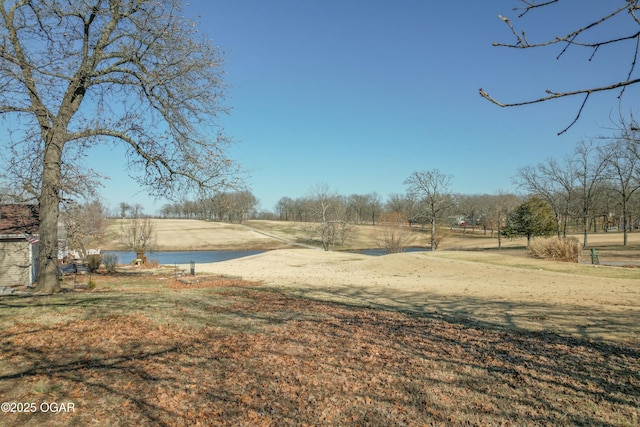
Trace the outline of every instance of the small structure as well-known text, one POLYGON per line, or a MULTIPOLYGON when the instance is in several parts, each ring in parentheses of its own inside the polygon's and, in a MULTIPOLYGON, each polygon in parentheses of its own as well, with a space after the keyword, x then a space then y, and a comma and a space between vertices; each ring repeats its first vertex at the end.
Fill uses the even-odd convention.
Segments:
POLYGON ((20 204, 5 204, 0 206, 0 288, 10 286, 23 285, 30 285, 37 279, 38 271, 37 272, 39 245, 38 231, 39 225, 39 209, 38 205, 20 204))

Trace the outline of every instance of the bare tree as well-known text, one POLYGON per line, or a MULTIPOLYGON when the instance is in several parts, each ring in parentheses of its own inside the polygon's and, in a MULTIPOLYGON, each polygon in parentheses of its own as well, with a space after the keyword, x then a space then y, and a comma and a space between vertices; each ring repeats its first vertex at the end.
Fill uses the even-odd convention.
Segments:
POLYGON ((167 203, 162 206, 160 210, 160 216, 163 218, 178 218, 180 217, 179 206, 177 203, 173 202, 174 203, 167 203))
POLYGON ((120 233, 118 237, 119 242, 126 250, 133 251, 137 253, 138 258, 144 259, 144 254, 146 251, 153 250, 155 244, 157 240, 157 232, 155 222, 149 217, 142 214, 142 210, 138 210, 131 217, 121 220, 120 227, 120 233))
POLYGON ((294 212, 295 208, 295 202, 292 198, 288 197, 283 197, 279 199, 276 205, 276 210, 278 211, 280 220, 288 221, 296 219, 295 218, 294 212))
POLYGON ((206 38, 198 34, 195 24, 184 17, 179 0, 153 2, 144 0, 96 0, 74 1, 35 0, 31 1, 0 1, 0 113, 17 116, 13 140, 23 147, 19 152, 32 152, 31 157, 25 156, 25 167, 32 171, 32 179, 40 184, 37 193, 41 214, 38 292, 54 292, 60 290, 57 269, 57 228, 65 174, 68 170, 67 154, 75 151, 83 155, 84 149, 100 142, 123 144, 127 151, 126 160, 133 175, 155 195, 167 197, 194 189, 215 187, 225 183, 237 171, 226 155, 227 140, 217 126, 217 115, 225 110, 221 103, 223 96, 219 51, 206 38))
POLYGON ((360 224, 364 219, 366 215, 365 211, 367 207, 367 198, 365 195, 357 194, 353 194, 347 197, 347 206, 348 216, 349 220, 355 224, 360 224))
POLYGON ((367 195, 368 201, 368 212, 371 218, 372 225, 376 225, 376 218, 378 218, 382 211, 382 204, 380 196, 375 192, 374 192, 367 195))
POLYGON ((355 224, 360 224, 367 221, 371 221, 372 225, 375 225, 378 216, 382 208, 380 198, 378 194, 374 192, 375 193, 363 194, 352 194, 346 198, 347 208, 347 214, 349 221, 355 224))
POLYGON ((436 169, 428 171, 415 172, 403 183, 408 186, 408 193, 413 196, 424 206, 423 213, 431 225, 431 249, 435 250, 437 246, 436 225, 438 219, 442 213, 452 205, 449 195, 449 187, 451 179, 451 175, 446 175, 436 169))
POLYGON ((470 195, 458 195, 456 198, 456 210, 459 215, 465 218, 467 224, 463 226, 464 230, 462 234, 466 233, 467 226, 471 226, 472 230, 475 230, 476 225, 480 223, 483 215, 483 210, 486 206, 486 195, 477 195, 474 194, 470 195))
POLYGON ((498 245, 498 249, 502 249, 502 229, 507 223, 509 217, 516 208, 521 202, 518 197, 512 194, 500 191, 496 195, 489 211, 489 217, 492 229, 497 230, 498 245))
MULTIPOLYGON (((525 31, 516 29, 510 18, 500 15, 498 16, 508 27, 514 37, 514 41, 510 43, 493 43, 497 46, 519 49, 528 49, 545 47, 557 45, 561 47, 556 59, 559 59, 571 48, 582 48, 591 51, 590 62, 600 50, 615 48, 624 48, 625 42, 630 60, 627 70, 621 70, 621 74, 619 79, 603 85, 597 85, 576 90, 546 90, 546 95, 534 99, 518 102, 504 103, 497 100, 482 89, 479 90, 481 96, 495 104, 502 107, 519 106, 543 102, 560 98, 577 96, 582 98, 582 102, 573 121, 564 129, 559 134, 566 132, 571 126, 577 122, 590 96, 595 93, 610 91, 618 91, 618 98, 622 97, 627 87, 640 83, 640 78, 635 75, 640 43, 640 17, 637 13, 640 9, 639 0, 618 0, 610 2, 609 11, 585 23, 578 28, 569 29, 562 35, 552 34, 546 40, 535 42, 530 41, 525 31)), ((536 13, 545 11, 550 14, 554 14, 554 9, 560 6, 560 0, 520 0, 523 5, 517 18, 521 18, 529 13, 536 13)), ((581 7, 574 3, 571 7, 581 7)))
POLYGON ((258 201, 254 195, 248 190, 243 191, 228 193, 227 197, 229 200, 229 206, 228 221, 241 223, 247 220, 251 214, 255 212, 258 201))
POLYGON ((625 135, 622 139, 609 143, 606 148, 607 167, 609 168, 609 175, 613 183, 612 189, 618 194, 622 209, 623 231, 623 243, 625 247, 628 242, 628 232, 630 225, 630 202, 633 195, 640 187, 640 181, 637 174, 640 166, 640 159, 638 150, 637 139, 633 139, 632 135, 625 135))
POLYGON ((310 211, 309 215, 314 219, 309 230, 314 238, 318 238, 321 242, 324 250, 328 251, 332 245, 338 244, 343 245, 350 230, 346 220, 347 212, 347 205, 338 194, 331 192, 327 184, 318 184, 313 186, 307 199, 307 203, 310 211))
POLYGON ((592 230, 597 231, 598 229, 598 219, 601 219, 601 230, 608 233, 611 229, 610 228, 614 221, 615 212, 621 209, 618 195, 614 189, 615 185, 612 181, 609 175, 610 171, 607 164, 607 171, 603 172, 608 176, 601 184, 599 189, 595 194, 593 206, 592 230))
POLYGON ((414 204, 412 198, 405 194, 392 194, 389 195, 385 204, 385 211, 392 213, 398 213, 403 215, 409 222, 411 225, 411 218, 413 214, 414 209, 412 205, 414 204))
POLYGON ((132 206, 125 202, 121 202, 119 205, 119 212, 120 216, 122 219, 126 218, 127 212, 129 212, 132 208, 132 206))
POLYGON ((554 159, 550 158, 534 167, 528 166, 518 169, 518 175, 513 179, 521 188, 533 195, 537 195, 544 199, 553 210, 556 217, 557 225, 557 233, 558 237, 566 236, 567 229, 566 225, 572 200, 575 194, 575 187, 577 179, 577 171, 572 158, 567 157, 562 164, 554 159))
POLYGON ((404 252, 408 246, 412 244, 415 240, 415 235, 412 231, 406 218, 399 212, 391 212, 383 215, 380 221, 381 228, 376 238, 376 242, 379 248, 383 249, 387 254, 404 252))
POLYGON ((87 254, 87 249, 98 248, 105 241, 107 225, 106 218, 106 210, 102 203, 98 200, 81 205, 70 203, 62 213, 63 223, 65 227, 67 238, 67 243, 70 249, 76 250, 80 252, 84 259, 87 254))
POLYGON ((576 166, 580 199, 580 208, 583 224, 583 248, 588 248, 588 236, 590 219, 593 212, 597 194, 601 190, 601 185, 606 178, 606 169, 608 161, 606 155, 606 151, 596 150, 592 143, 581 141, 577 147, 574 154, 576 166))

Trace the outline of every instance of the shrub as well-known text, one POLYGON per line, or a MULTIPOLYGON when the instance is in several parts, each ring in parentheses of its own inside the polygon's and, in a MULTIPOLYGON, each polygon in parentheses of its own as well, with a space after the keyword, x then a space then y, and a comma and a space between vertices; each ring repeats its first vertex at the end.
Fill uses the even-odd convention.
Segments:
POLYGON ((118 264, 118 256, 115 254, 105 254, 103 258, 103 262, 105 266, 106 272, 111 273, 115 272, 117 264, 118 264))
POLYGON ((391 213, 382 216, 381 221, 383 225, 377 237, 376 242, 379 248, 383 249, 387 254, 404 252, 407 247, 414 242, 415 236, 405 218, 400 213, 391 213))
POLYGON ((563 238, 553 237, 555 238, 537 239, 533 240, 530 245, 529 250, 530 255, 539 258, 558 261, 573 262, 578 262, 581 250, 580 247, 580 242, 575 238, 563 238))
POLYGON ((102 260, 102 256, 99 254, 92 254, 87 256, 87 265, 90 271, 90 272, 94 272, 98 270, 101 264, 102 260))

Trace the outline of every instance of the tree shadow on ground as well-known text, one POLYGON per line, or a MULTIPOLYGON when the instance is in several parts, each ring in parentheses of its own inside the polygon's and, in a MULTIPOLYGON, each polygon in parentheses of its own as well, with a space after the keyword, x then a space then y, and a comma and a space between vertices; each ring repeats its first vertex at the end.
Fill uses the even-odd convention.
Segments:
MULTIPOLYGON (((444 424, 453 425, 494 424, 505 421, 520 425, 560 424, 583 425, 625 425, 621 420, 637 421, 640 398, 640 348, 593 339, 589 331, 553 332, 551 328, 536 328, 522 320, 530 317, 538 325, 576 310, 467 298, 445 299, 409 293, 385 295, 361 289, 329 289, 297 290, 298 297, 270 289, 233 288, 162 293, 109 292, 28 299, 4 299, 0 302, 16 316, 28 316, 35 307, 47 316, 60 316, 60 321, 45 325, 27 322, 0 331, 0 394, 6 400, 77 401, 78 414, 4 414, 5 425, 32 425, 100 422, 109 424, 178 425, 201 422, 206 425, 300 425, 345 425, 444 424)), ((637 330, 637 323, 620 318, 617 327, 637 330)))
POLYGON ((624 302, 614 310, 599 309, 558 303, 548 304, 517 302, 506 300, 495 300, 470 296, 446 296, 433 293, 401 291, 396 288, 370 288, 347 286, 334 286, 328 287, 314 286, 305 288, 282 288, 286 292, 309 299, 339 302, 354 305, 428 316, 445 320, 477 325, 489 328, 519 332, 546 332, 596 341, 635 346, 640 342, 640 311, 638 307, 624 306, 624 302))

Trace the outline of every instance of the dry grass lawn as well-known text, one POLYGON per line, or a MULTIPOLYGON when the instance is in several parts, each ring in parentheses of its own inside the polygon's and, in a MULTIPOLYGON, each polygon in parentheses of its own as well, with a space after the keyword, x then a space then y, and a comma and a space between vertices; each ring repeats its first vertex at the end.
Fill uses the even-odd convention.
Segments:
MULTIPOLYGON (((574 425, 634 426, 640 423, 640 269, 551 262, 525 257, 519 241, 507 241, 505 251, 495 251, 496 240, 477 234, 447 236, 438 252, 408 253, 379 257, 292 247, 291 242, 306 240, 294 223, 251 222, 247 227, 196 222, 166 221, 159 241, 166 249, 256 248, 275 249, 262 254, 221 263, 196 265, 197 276, 179 282, 170 270, 148 274, 93 275, 96 290, 69 292, 52 296, 0 297, 0 401, 17 403, 72 402, 75 412, 0 413, 0 425, 263 425, 270 426, 293 425, 454 425, 501 426, 574 425)), ((640 244, 633 233, 631 247, 622 249, 620 234, 590 236, 603 257, 633 262, 640 244)), ((356 227, 350 247, 373 247, 375 227, 356 227)))
POLYGON ((168 276, 122 275, 92 278, 98 283, 94 291, 34 297, 12 297, 0 299, 0 396, 16 410, 0 413, 0 424, 7 426, 117 425, 166 426, 201 425, 241 426, 334 425, 355 426, 490 425, 513 426, 563 425, 636 426, 640 421, 640 349, 636 346, 611 344, 548 333, 506 330, 466 319, 442 315, 415 315, 393 310, 380 310, 296 297, 252 282, 212 277, 184 284, 168 276), (54 402, 67 408, 62 413, 44 412, 41 405, 54 402), (24 412, 25 404, 35 404, 35 412, 24 412))

